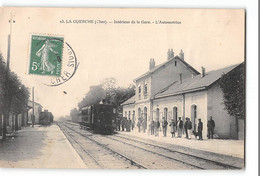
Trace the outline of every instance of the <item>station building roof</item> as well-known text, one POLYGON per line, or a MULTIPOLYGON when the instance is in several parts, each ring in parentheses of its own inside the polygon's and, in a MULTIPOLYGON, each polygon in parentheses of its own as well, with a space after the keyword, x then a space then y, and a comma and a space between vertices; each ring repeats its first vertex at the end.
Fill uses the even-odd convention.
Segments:
POLYGON ((211 71, 207 73, 202 77, 201 76, 201 75, 194 76, 193 78, 189 78, 185 79, 181 82, 180 81, 176 81, 171 84, 160 91, 154 95, 153 99, 164 97, 168 96, 181 94, 184 93, 192 92, 194 91, 206 89, 220 79, 222 75, 227 73, 231 71, 235 68, 239 66, 241 64, 237 64, 235 65, 230 66, 220 69, 211 71))
POLYGON ((122 103, 121 105, 125 105, 134 104, 135 102, 135 95, 133 96, 129 99, 122 103))
POLYGON ((175 59, 179 60, 181 62, 185 65, 186 65, 186 67, 192 71, 197 74, 200 74, 197 70, 190 65, 184 60, 182 59, 177 55, 178 56, 173 57, 165 62, 156 66, 150 70, 140 76, 135 79, 134 78, 134 82, 135 82, 140 79, 153 73, 158 70, 162 67, 169 64, 175 59))

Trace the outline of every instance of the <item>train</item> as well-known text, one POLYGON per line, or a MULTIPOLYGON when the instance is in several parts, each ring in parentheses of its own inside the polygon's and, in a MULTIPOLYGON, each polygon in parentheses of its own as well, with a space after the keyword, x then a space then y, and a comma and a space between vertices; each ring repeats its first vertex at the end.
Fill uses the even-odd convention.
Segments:
POLYGON ((47 110, 42 111, 44 112, 40 112, 39 117, 39 124, 42 125, 51 125, 49 124, 53 123, 53 118, 54 120, 53 114, 47 110))
POLYGON ((92 105, 82 108, 79 114, 79 118, 78 121, 81 129, 86 129, 91 130, 95 133, 106 134, 112 134, 114 131, 116 127, 116 119, 118 115, 116 107, 112 105, 108 104, 95 104, 97 105, 92 105))

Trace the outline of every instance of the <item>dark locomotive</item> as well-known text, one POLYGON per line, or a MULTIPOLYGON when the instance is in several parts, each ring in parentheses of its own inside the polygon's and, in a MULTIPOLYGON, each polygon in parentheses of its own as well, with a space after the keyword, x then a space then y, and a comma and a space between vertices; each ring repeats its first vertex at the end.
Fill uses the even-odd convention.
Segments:
POLYGON ((82 109, 79 115, 79 120, 80 128, 82 129, 86 129, 93 130, 95 134, 96 133, 107 134, 112 134, 114 131, 116 127, 116 123, 117 111, 115 107, 116 106, 105 104, 96 104, 98 105, 93 105, 82 108, 82 109))
POLYGON ((49 124, 53 123, 53 118, 54 118, 51 112, 49 112, 46 110, 42 111, 44 112, 40 112, 39 117, 39 124, 42 125, 51 125, 49 124))

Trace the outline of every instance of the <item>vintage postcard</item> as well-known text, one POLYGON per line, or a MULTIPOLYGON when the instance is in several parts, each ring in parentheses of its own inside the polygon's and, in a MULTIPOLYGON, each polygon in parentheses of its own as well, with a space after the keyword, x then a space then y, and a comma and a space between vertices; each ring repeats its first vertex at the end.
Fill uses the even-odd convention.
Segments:
POLYGON ((139 169, 202 170, 243 170, 245 166, 245 71, 245 9, 175 9, 95 8, 51 8, 19 7, 1 7, 0 12, 0 138, 0 168, 75 168, 98 169, 139 169))

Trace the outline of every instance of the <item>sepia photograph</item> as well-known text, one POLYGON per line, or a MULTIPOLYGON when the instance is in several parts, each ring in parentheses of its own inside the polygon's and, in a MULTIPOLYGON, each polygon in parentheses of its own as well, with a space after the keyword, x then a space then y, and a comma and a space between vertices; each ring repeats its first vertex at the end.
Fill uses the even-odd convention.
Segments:
POLYGON ((247 155, 245 151, 246 133, 246 50, 246 9, 231 9, 137 8, 57 8, 35 7, 1 7, 0 12, 0 103, 0 168, 7 168, 101 169, 147 170, 239 170, 243 172, 247 155))

